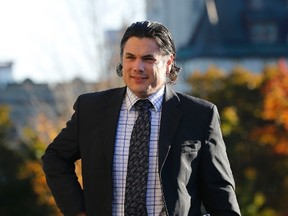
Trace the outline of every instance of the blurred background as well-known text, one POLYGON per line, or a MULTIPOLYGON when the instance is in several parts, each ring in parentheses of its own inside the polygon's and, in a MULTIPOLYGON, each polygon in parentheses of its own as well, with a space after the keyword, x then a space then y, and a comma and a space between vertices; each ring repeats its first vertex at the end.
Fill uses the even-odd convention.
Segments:
MULTIPOLYGON (((132 22, 146 20, 158 21, 166 25, 172 32, 177 49, 177 64, 183 68, 174 89, 209 100, 216 104, 221 115, 222 129, 237 187, 236 191, 243 216, 288 216, 288 17, 288 0, 184 0, 180 1, 168 0, 81 0, 25 0, 0 0, 0 215, 6 216, 31 215, 52 216, 60 214, 46 185, 40 159, 46 147, 59 132, 73 112, 72 107, 74 102, 79 94, 106 89, 123 85, 121 78, 117 77, 115 68, 119 60, 119 44, 124 31, 132 22)), ((81 162, 76 163, 78 173, 81 167, 81 162)))

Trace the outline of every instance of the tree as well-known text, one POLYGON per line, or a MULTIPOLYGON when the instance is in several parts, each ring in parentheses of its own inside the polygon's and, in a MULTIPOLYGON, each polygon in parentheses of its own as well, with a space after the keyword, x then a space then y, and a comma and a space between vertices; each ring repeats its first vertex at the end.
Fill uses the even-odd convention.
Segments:
POLYGON ((263 132, 259 134, 261 137, 263 143, 270 144, 274 146, 274 151, 280 155, 284 155, 288 156, 288 99, 288 69, 285 63, 280 59, 278 66, 267 69, 266 73, 268 78, 265 83, 263 89, 264 100, 263 103, 263 109, 262 116, 267 122, 264 128, 261 128, 263 132), (269 135, 272 135, 269 137, 267 137, 265 131, 270 131, 269 135))
POLYGON ((13 149, 8 145, 13 141, 9 135, 12 125, 9 119, 9 109, 6 107, 0 107, 0 195, 1 193, 0 202, 0 215, 18 216, 23 215, 36 216, 40 215, 47 216, 57 215, 57 211, 48 203, 41 200, 38 192, 32 187, 39 184, 35 182, 39 176, 41 165, 31 156, 34 154, 28 154, 30 151, 24 143, 19 143, 17 149, 13 149), (33 175, 25 175, 30 170, 33 175))
POLYGON ((225 73, 215 66, 211 66, 205 73, 194 72, 188 80, 192 87, 191 94, 214 102, 218 107, 222 122, 221 125, 224 139, 226 143, 231 165, 235 178, 238 197, 243 215, 268 215, 270 216, 283 214, 288 212, 287 205, 288 195, 287 181, 288 183, 287 155, 283 154, 279 155, 279 152, 286 153, 287 143, 287 129, 285 129, 288 94, 284 94, 288 88, 283 73, 280 76, 279 67, 268 67, 261 73, 256 74, 239 67, 234 68, 231 72, 225 73))
POLYGON ((274 178, 267 176, 271 185, 267 186, 267 200, 271 203, 278 209, 282 209, 288 212, 287 202, 288 198, 288 149, 288 70, 286 64, 281 59, 277 66, 268 67, 264 72, 266 78, 265 78, 262 89, 263 101, 261 116, 263 120, 263 124, 258 126, 252 131, 251 136, 253 140, 257 140, 265 148, 271 149, 270 153, 271 155, 270 160, 264 159, 268 164, 270 168, 270 173, 273 173, 274 178), (274 175, 276 172, 277 176, 274 175))

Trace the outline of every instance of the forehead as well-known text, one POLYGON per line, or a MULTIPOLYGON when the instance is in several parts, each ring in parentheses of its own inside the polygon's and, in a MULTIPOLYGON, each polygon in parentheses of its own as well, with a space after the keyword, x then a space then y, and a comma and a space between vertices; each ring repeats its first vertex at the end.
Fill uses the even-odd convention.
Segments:
POLYGON ((126 53, 137 54, 150 54, 159 53, 160 51, 159 45, 158 45, 156 40, 153 38, 144 38, 132 37, 128 39, 123 48, 124 54, 126 53))

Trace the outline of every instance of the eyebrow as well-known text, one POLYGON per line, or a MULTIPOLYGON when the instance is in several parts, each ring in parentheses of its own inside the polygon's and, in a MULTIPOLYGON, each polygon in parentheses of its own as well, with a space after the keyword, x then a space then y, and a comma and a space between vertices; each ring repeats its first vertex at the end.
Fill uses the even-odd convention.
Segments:
MULTIPOLYGON (((148 54, 141 56, 141 58, 150 57, 156 58, 155 57, 155 55, 151 54, 148 54)), ((123 54, 126 56, 136 56, 132 53, 128 52, 123 54)))

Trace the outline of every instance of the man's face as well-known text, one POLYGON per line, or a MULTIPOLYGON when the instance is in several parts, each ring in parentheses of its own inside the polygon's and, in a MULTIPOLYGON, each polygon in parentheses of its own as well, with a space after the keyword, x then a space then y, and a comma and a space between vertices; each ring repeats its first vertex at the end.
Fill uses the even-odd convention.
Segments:
POLYGON ((169 72, 173 61, 173 55, 169 55, 163 56, 160 52, 159 47, 155 39, 149 38, 144 38, 131 37, 127 41, 123 49, 123 57, 122 61, 123 67, 123 78, 124 82, 131 90, 135 95, 141 98, 145 98, 149 96, 157 91, 165 84, 166 80, 166 76, 169 72))

